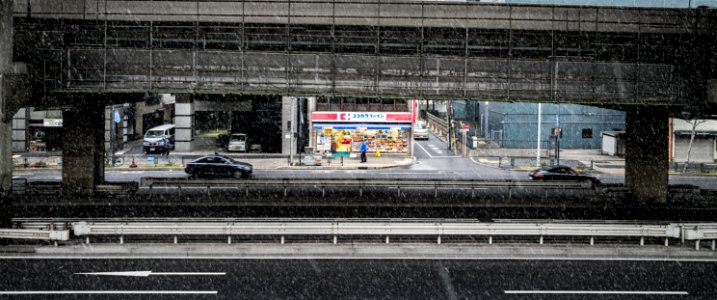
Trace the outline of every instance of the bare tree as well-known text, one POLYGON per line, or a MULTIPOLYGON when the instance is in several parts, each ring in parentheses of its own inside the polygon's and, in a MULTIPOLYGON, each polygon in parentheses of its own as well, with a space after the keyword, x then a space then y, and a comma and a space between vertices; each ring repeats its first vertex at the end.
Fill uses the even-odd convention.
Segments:
POLYGON ((685 173, 690 162, 690 160, 691 152, 696 133, 696 129, 698 125, 703 123, 707 121, 705 120, 689 120, 688 122, 692 125, 691 128, 690 140, 688 146, 686 158, 686 162, 683 168, 682 172, 685 173))

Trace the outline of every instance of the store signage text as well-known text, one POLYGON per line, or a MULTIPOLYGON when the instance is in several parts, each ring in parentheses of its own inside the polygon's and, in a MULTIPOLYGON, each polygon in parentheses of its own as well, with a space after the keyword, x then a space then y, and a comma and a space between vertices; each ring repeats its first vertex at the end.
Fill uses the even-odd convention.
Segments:
POLYGON ((63 119, 56 119, 50 118, 46 118, 44 119, 43 120, 43 126, 46 127, 62 127, 63 123, 63 119))
POLYGON ((412 116, 410 112, 401 113, 371 112, 312 112, 312 121, 317 122, 355 122, 359 123, 363 122, 386 123, 408 123, 412 121, 412 116))

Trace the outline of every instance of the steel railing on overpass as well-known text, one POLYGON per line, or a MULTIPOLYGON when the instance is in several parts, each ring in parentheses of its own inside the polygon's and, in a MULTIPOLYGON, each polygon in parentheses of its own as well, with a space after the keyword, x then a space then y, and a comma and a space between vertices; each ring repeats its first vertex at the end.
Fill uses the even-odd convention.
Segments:
POLYGON ((655 224, 559 223, 523 223, 519 222, 499 223, 487 223, 466 221, 434 220, 427 221, 383 220, 358 221, 282 220, 278 221, 198 222, 72 222, 73 234, 78 237, 84 237, 86 243, 90 243, 90 236, 119 236, 120 243, 124 243, 124 236, 173 236, 175 245, 181 236, 224 236, 230 244, 232 236, 279 236, 283 245, 287 236, 319 236, 332 237, 335 245, 340 237, 363 236, 372 236, 385 237, 385 242, 390 243, 390 237, 402 236, 421 237, 436 237, 436 242, 440 245, 442 237, 473 236, 487 237, 489 244, 493 244, 493 237, 535 237, 542 245, 545 237, 588 237, 592 246, 596 237, 640 238, 640 245, 644 245, 645 238, 657 238, 664 239, 665 246, 669 244, 669 238, 681 238, 682 226, 675 224, 655 224))
POLYGON ((279 187, 283 189, 284 196, 288 195, 289 188, 306 187, 319 188, 322 192, 322 196, 326 196, 326 187, 354 187, 359 189, 359 196, 363 196, 363 192, 365 188, 385 187, 397 189, 397 195, 401 196, 401 188, 432 188, 434 192, 434 197, 438 197, 438 190, 448 188, 459 188, 470 189, 473 197, 475 189, 488 188, 507 188, 510 199, 513 189, 593 189, 597 181, 588 180, 580 181, 547 181, 515 180, 426 180, 404 179, 308 179, 295 178, 275 179, 203 179, 181 178, 164 178, 142 177, 140 185, 149 187, 150 191, 155 187, 176 187, 177 192, 181 194, 184 187, 206 187, 207 193, 210 193, 212 187, 227 187, 241 189, 248 195, 250 187, 279 187))

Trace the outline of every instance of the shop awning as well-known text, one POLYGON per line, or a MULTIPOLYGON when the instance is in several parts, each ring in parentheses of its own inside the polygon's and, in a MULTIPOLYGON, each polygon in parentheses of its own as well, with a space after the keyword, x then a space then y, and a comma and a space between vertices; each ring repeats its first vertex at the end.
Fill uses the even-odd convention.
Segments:
POLYGON ((354 130, 358 129, 381 130, 389 130, 393 129, 406 130, 411 130, 411 123, 399 124, 352 124, 320 123, 313 123, 313 128, 318 129, 330 128, 337 130, 354 130))
MULTIPOLYGON (((695 131, 695 136, 698 137, 713 137, 717 136, 717 131, 695 131)), ((680 136, 691 136, 692 132, 693 131, 687 130, 676 130, 675 129, 674 134, 680 136)))

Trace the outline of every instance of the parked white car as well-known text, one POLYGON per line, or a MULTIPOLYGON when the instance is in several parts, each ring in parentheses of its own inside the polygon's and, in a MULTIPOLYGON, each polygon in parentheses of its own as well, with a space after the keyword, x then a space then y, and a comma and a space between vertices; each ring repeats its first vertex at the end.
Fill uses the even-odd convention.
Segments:
POLYGON ((419 121, 414 124, 413 131, 413 136, 414 140, 423 139, 428 140, 429 138, 429 134, 428 129, 426 125, 423 121, 419 121))

